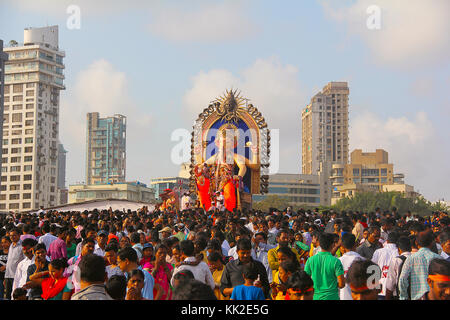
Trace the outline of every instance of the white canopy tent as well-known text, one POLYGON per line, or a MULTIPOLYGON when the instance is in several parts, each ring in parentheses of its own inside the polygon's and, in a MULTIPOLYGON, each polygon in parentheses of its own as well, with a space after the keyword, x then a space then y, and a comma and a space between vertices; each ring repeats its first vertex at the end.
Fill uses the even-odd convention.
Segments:
MULTIPOLYGON (((100 210, 108 210, 110 207, 113 211, 117 210, 124 211, 130 210, 135 211, 142 208, 142 207, 147 206, 150 212, 155 209, 155 204, 133 201, 114 199, 106 199, 104 200, 94 200, 83 202, 68 204, 55 207, 48 208, 44 208, 44 211, 53 210, 60 212, 75 211, 82 212, 86 210, 91 211, 95 209, 100 210)), ((31 211, 31 213, 35 213, 41 210, 34 210, 36 211, 31 211)))

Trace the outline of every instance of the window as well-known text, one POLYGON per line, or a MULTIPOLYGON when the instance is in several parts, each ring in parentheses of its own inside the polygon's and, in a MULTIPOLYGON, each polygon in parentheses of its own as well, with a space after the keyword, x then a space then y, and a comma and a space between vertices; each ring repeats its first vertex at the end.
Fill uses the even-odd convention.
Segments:
POLYGON ((34 112, 26 112, 26 118, 32 118, 34 116, 34 112))
POLYGON ((27 181, 32 180, 32 175, 30 174, 26 175, 24 175, 24 181, 27 181))
POLYGON ((25 142, 26 144, 31 143, 33 143, 33 138, 31 137, 27 137, 29 138, 25 138, 25 142))
POLYGON ((10 194, 9 196, 9 200, 19 200, 20 198, 20 194, 10 194))
MULTIPOLYGON (((21 84, 14 84, 13 87, 13 93, 22 93, 23 91, 23 85, 21 84)), ((6 87, 5 88, 6 90, 6 87)))
POLYGON ((24 193, 23 195, 23 199, 31 199, 31 193, 24 193))
POLYGON ((26 120, 25 122, 25 126, 32 126, 34 122, 33 120, 26 120))
POLYGON ((12 203, 10 204, 9 205, 9 209, 19 209, 19 203, 12 203))
POLYGON ((26 104, 26 109, 33 109, 34 105, 35 104, 26 104))
POLYGON ((11 176, 10 177, 10 181, 20 181, 20 175, 13 175, 11 176))
POLYGON ((12 115, 12 122, 22 122, 22 113, 15 113, 13 114, 12 115))
POLYGON ((22 143, 22 139, 20 138, 15 138, 17 139, 13 139, 11 140, 12 144, 21 144, 22 143))
POLYGON ((11 157, 11 161, 9 162, 13 163, 17 163, 20 162, 21 158, 22 157, 11 157))
POLYGON ((24 171, 31 171, 32 169, 32 165, 25 165, 24 167, 24 171))
POLYGON ((23 204, 23 209, 26 209, 31 208, 31 203, 30 202, 26 202, 24 203, 23 204))
POLYGON ((11 166, 11 172, 20 172, 21 171, 21 167, 19 166, 11 166))
POLYGON ((23 187, 24 190, 31 190, 31 186, 33 185, 30 184, 24 184, 23 187))
POLYGON ((33 147, 25 147, 25 153, 29 153, 33 152, 33 147))
POLYGON ((33 96, 34 92, 33 90, 30 90, 26 91, 26 96, 33 96))
POLYGON ((25 132, 25 134, 33 134, 33 129, 26 129, 25 132))
POLYGON ((13 96, 13 100, 14 102, 19 101, 23 101, 23 96, 19 95, 21 96, 13 96))
POLYGON ((20 184, 16 184, 14 185, 10 185, 10 190, 17 191, 15 190, 20 190, 20 184))
POLYGON ((11 110, 22 110, 23 106, 21 105, 13 105, 13 109, 11 110))
POLYGON ((31 156, 25 156, 24 158, 24 162, 31 162, 33 159, 33 157, 31 156))

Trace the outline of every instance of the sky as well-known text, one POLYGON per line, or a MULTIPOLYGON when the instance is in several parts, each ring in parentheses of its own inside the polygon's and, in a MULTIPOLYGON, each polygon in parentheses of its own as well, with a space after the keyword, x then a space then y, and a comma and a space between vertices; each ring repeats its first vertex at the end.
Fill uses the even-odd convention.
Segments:
POLYGON ((227 89, 236 88, 259 109, 271 129, 279 129, 279 173, 301 173, 301 111, 329 81, 346 81, 349 85, 349 135, 350 151, 357 148, 369 153, 380 147, 387 151, 395 172, 405 174, 405 181, 431 201, 441 199, 450 200, 450 89, 450 37, 450 2, 446 0, 339 0, 276 1, 261 0, 119 1, 96 0, 0 0, 0 38, 6 43, 13 39, 23 43, 23 28, 59 25, 59 46, 65 53, 65 90, 61 92, 60 115, 60 139, 67 151, 67 185, 85 181, 86 112, 99 112, 102 117, 118 113, 127 116, 127 180, 149 183, 152 178, 178 175, 180 165, 173 159, 179 143, 177 132, 190 132, 198 114, 227 89))

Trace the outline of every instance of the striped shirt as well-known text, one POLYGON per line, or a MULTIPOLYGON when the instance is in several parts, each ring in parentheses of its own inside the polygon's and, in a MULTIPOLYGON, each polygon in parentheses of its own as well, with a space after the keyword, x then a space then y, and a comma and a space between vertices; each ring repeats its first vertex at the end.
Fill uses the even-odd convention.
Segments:
POLYGON ((427 282, 429 265, 432 260, 437 258, 442 260, 442 257, 427 248, 420 248, 417 252, 413 254, 405 260, 399 280, 399 284, 400 300, 405 300, 409 299, 408 294, 408 286, 411 290, 411 300, 419 300, 425 293, 429 291, 429 286, 427 282))

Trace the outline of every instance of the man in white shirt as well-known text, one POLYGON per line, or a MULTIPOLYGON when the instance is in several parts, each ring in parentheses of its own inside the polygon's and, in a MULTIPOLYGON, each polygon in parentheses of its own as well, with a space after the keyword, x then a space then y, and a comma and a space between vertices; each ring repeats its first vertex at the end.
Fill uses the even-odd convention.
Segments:
POLYGON ((268 251, 276 247, 267 243, 267 235, 263 232, 260 232, 256 233, 252 240, 254 246, 253 247, 255 252, 256 258, 255 260, 261 262, 264 266, 266 270, 269 282, 270 283, 272 283, 272 271, 269 264, 268 259, 268 251))
POLYGON ((256 217, 255 216, 251 216, 253 217, 250 217, 250 222, 244 226, 253 234, 255 234, 256 233, 258 229, 256 217))
POLYGON ((184 193, 183 197, 181 199, 181 210, 185 210, 190 209, 192 201, 188 193, 184 193))
POLYGON ((386 289, 386 294, 385 299, 388 300, 398 299, 399 292, 398 291, 398 282, 401 270, 404 262, 411 254, 411 243, 409 237, 400 237, 397 242, 398 251, 400 255, 393 258, 389 267, 387 278, 385 283, 386 289))
MULTIPOLYGON (((355 234, 347 233, 342 236, 342 243, 340 249, 343 254, 339 259, 343 265, 344 273, 344 277, 346 276, 349 269, 351 265, 356 259, 365 260, 365 259, 355 251, 357 246, 355 234)), ((340 293, 340 300, 353 300, 352 297, 350 288, 347 283, 343 289, 339 289, 340 293)))
POLYGON ((218 192, 216 192, 216 199, 215 204, 216 202, 216 207, 218 210, 222 212, 225 211, 226 208, 224 204, 224 196, 218 192))
POLYGON ((398 249, 396 244, 398 240, 399 236, 397 232, 390 232, 384 247, 376 250, 375 251, 372 257, 372 262, 376 263, 380 267, 381 271, 381 278, 379 282, 382 287, 382 290, 379 295, 379 298, 384 300, 386 293, 386 282, 388 273, 392 260, 399 255, 398 249))
POLYGON ((381 220, 380 239, 379 241, 384 245, 388 238, 389 233, 393 226, 392 220, 389 218, 385 218, 381 220))
POLYGON ((51 243, 58 238, 58 237, 54 235, 56 233, 57 229, 58 228, 54 225, 44 224, 42 228, 42 230, 45 234, 38 239, 38 243, 44 243, 46 247, 46 248, 48 252, 51 243))
POLYGON ((276 227, 276 223, 275 219, 271 217, 272 218, 269 218, 267 222, 268 222, 268 226, 269 228, 268 232, 272 233, 276 235, 278 233, 278 229, 276 227))
POLYGON ((174 286, 174 276, 179 272, 183 270, 190 270, 193 274, 195 279, 210 286, 213 291, 215 287, 215 283, 208 265, 202 260, 198 260, 194 255, 194 243, 190 240, 184 240, 180 242, 181 257, 183 260, 180 266, 176 267, 173 272, 173 275, 171 281, 171 285, 174 286))
POLYGON ((108 232, 104 230, 100 230, 98 233, 97 238, 97 242, 95 246, 94 253, 95 254, 104 257, 105 255, 105 251, 108 239, 109 232, 108 234, 108 232))
POLYGON ((13 293, 16 288, 21 288, 26 284, 27 280, 27 273, 28 267, 34 263, 34 258, 33 249, 37 242, 36 240, 29 238, 22 241, 22 250, 24 258, 18 265, 15 273, 12 291, 13 293))

